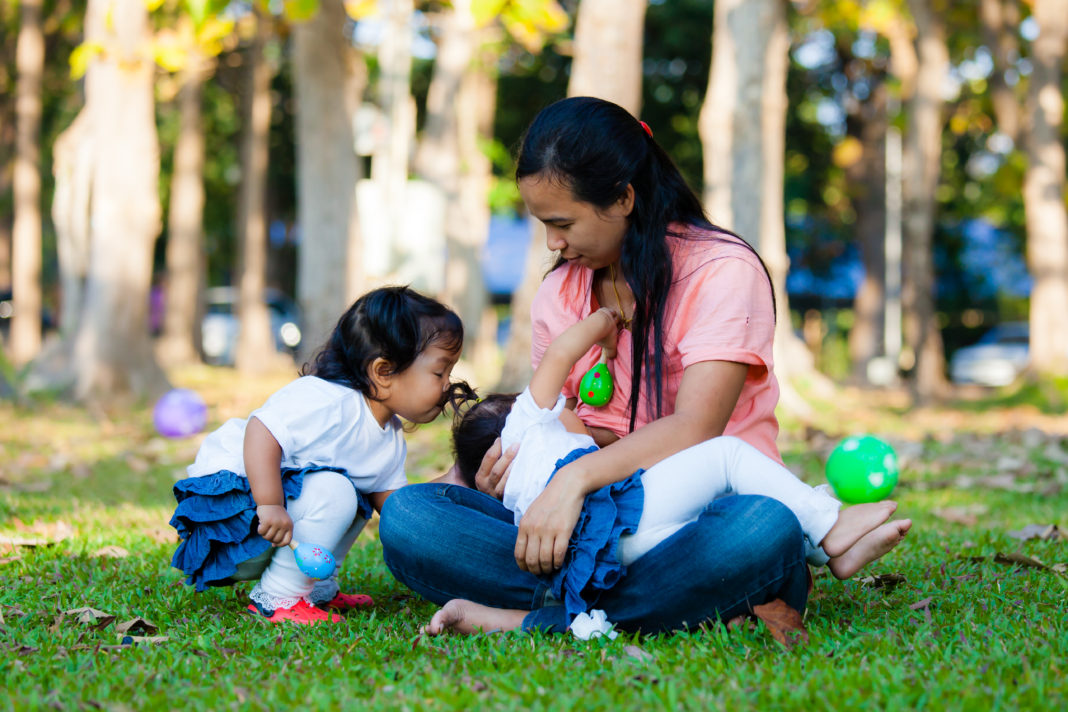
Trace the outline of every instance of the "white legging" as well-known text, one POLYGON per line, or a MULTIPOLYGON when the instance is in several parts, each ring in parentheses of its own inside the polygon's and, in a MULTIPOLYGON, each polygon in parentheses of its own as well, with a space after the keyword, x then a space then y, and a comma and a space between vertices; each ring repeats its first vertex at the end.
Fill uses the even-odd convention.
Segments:
MULTIPOLYGON (((352 483, 345 475, 328 471, 318 471, 307 474, 304 478, 301 494, 297 499, 287 501, 286 508, 293 522, 293 540, 327 547, 332 552, 339 566, 367 521, 358 515, 358 498, 352 483)), ((303 574, 297 566, 293 550, 288 547, 281 547, 276 549, 259 582, 254 593, 261 592, 276 605, 283 605, 281 601, 296 603, 297 599, 308 596, 314 588, 331 587, 336 594, 336 584, 332 580, 320 584, 303 574)), ((330 594, 323 596, 328 599, 334 596, 330 594)))
POLYGON ((763 495, 781 501, 795 514, 805 535, 806 555, 811 564, 824 564, 829 559, 818 545, 837 520, 840 503, 828 494, 825 486, 814 488, 802 482, 791 472, 750 445, 735 437, 723 436, 703 442, 672 455, 646 470, 641 478, 644 489, 644 509, 636 533, 620 538, 620 559, 625 565, 633 562, 697 517, 715 498, 731 494, 763 495))

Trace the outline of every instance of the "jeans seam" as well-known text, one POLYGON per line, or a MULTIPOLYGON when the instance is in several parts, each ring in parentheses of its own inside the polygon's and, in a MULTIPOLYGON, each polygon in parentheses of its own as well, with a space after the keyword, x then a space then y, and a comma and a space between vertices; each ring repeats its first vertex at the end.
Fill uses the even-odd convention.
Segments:
MULTIPOLYGON (((782 582, 787 576, 785 568, 782 573, 774 579, 761 586, 755 591, 739 598, 726 608, 729 610, 734 608, 744 601, 751 612, 753 607, 750 601, 756 594, 764 591, 773 586, 782 582)), ((797 560, 791 566, 803 565, 803 560, 797 560)))

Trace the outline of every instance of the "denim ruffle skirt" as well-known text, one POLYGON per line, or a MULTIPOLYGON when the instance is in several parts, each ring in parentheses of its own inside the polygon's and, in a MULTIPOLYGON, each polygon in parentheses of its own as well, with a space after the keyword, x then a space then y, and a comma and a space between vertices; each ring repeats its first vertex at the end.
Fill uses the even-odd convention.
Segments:
MULTIPOLYGON (((579 614, 594 608, 600 595, 614 586, 625 573, 626 568, 619 559, 618 548, 620 536, 635 532, 642 513, 644 504, 644 491, 641 481, 643 470, 639 469, 626 479, 602 488, 587 495, 569 543, 563 567, 547 577, 550 582, 552 594, 564 605, 570 620, 579 614)), ((578 448, 556 462, 553 474, 585 454, 596 451, 596 447, 578 448)))
MULTIPOLYGON (((211 475, 185 478, 174 485, 173 493, 178 503, 170 524, 177 530, 180 541, 171 563, 187 575, 186 583, 194 586, 199 593, 209 586, 229 585, 238 565, 263 554, 273 545, 256 533, 259 523, 247 477, 224 469, 211 475)), ((304 477, 311 472, 328 471, 347 474, 343 469, 317 465, 300 469, 286 468, 281 471, 283 493, 286 501, 298 498, 302 490, 304 477)), ((359 516, 370 518, 372 509, 366 497, 357 490, 359 516)))

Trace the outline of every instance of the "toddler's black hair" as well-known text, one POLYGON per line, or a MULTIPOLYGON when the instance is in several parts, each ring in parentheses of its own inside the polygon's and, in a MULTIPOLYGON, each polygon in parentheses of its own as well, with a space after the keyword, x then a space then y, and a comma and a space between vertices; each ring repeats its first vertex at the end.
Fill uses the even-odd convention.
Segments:
POLYGON ((455 398, 452 403, 456 411, 452 432, 453 450, 456 465, 462 479, 470 487, 475 488, 475 476, 485 454, 501 434, 507 417, 518 395, 514 393, 508 394, 491 394, 476 402, 461 415, 455 398))
POLYGON ((372 290, 357 299, 338 321, 331 335, 312 361, 303 365, 300 375, 312 375, 350 387, 373 399, 377 397, 374 386, 368 375, 369 367, 376 358, 383 358, 392 365, 394 374, 406 370, 426 348, 433 344, 452 352, 459 352, 463 343, 463 326, 459 317, 446 306, 405 286, 389 286, 372 290))

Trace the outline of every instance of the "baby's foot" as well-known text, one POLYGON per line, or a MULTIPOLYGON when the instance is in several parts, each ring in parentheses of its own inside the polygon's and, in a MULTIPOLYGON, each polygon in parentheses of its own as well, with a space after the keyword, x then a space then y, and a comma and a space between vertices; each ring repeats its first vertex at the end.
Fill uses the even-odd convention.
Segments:
POLYGON ((462 599, 454 599, 449 601, 435 613, 430 622, 422 628, 422 632, 429 635, 437 635, 450 631, 467 634, 482 633, 493 633, 521 628, 526 611, 494 608, 462 599))
POLYGON ((842 555, 830 559, 827 566, 838 579, 846 579, 851 577, 867 564, 883 556, 901 542, 911 527, 911 520, 905 519, 888 522, 867 533, 842 555))
POLYGON ((820 543, 825 553, 832 558, 843 555, 864 536, 886 521, 893 514, 897 507, 896 502, 888 500, 880 502, 860 504, 844 508, 839 513, 837 521, 820 543))

